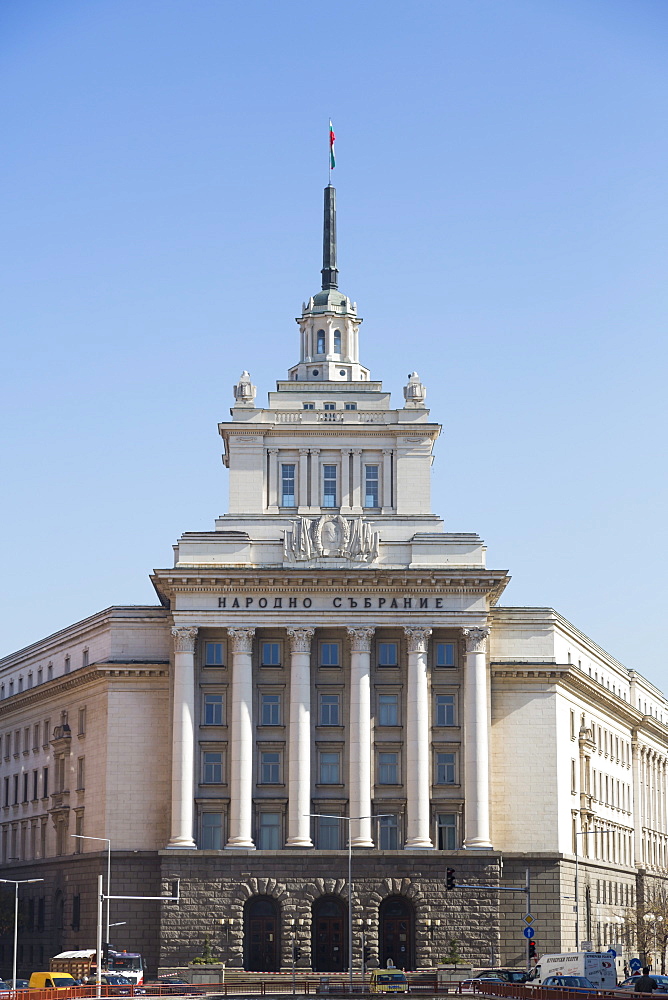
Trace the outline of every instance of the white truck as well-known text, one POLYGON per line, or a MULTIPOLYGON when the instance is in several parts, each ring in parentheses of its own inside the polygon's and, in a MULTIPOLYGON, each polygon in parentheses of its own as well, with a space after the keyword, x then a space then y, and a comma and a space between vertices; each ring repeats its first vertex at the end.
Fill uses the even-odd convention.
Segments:
POLYGON ((556 954, 544 954, 538 961, 529 978, 528 983, 536 985, 542 984, 548 976, 583 976, 590 980, 596 987, 603 989, 613 989, 617 984, 617 979, 615 963, 613 956, 606 952, 571 952, 556 954))

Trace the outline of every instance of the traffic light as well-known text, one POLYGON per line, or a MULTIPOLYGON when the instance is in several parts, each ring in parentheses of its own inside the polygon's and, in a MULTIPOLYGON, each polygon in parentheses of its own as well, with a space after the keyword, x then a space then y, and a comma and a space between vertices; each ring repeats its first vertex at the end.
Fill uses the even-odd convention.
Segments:
POLYGON ((371 949, 369 945, 365 945, 364 948, 363 952, 364 962, 368 963, 371 957, 371 949))
POLYGON ((102 949, 102 963, 104 968, 107 968, 109 959, 109 954, 110 946, 109 942, 103 942, 102 949))
POLYGON ((530 959, 536 959, 536 943, 533 939, 528 942, 528 953, 530 959))
POLYGON ((455 870, 452 868, 446 868, 446 891, 454 890, 456 887, 455 874, 455 870))
POLYGON ((295 963, 299 960, 301 953, 301 949, 299 946, 295 945, 293 947, 293 958, 295 963))

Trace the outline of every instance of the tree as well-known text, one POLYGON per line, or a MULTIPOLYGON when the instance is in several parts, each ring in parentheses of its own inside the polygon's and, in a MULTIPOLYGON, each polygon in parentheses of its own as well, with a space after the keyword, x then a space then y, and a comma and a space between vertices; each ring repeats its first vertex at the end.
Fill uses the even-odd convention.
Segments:
POLYGON ((654 880, 645 880, 635 908, 627 908, 622 914, 626 940, 631 943, 637 939, 637 951, 644 964, 652 966, 660 963, 661 974, 665 974, 666 964, 666 952, 668 945, 668 884, 654 880))
POLYGON ((460 953, 459 955, 458 943, 457 939, 449 939, 449 951, 447 956, 443 960, 443 964, 451 964, 455 966, 462 961, 460 953))

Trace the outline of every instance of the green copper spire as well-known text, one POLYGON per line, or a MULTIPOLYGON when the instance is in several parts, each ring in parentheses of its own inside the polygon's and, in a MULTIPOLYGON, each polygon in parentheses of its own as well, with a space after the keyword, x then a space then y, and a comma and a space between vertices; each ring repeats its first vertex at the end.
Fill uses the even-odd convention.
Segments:
POLYGON ((322 290, 338 289, 338 270, 336 266, 336 190, 330 183, 324 190, 324 213, 323 246, 322 290))

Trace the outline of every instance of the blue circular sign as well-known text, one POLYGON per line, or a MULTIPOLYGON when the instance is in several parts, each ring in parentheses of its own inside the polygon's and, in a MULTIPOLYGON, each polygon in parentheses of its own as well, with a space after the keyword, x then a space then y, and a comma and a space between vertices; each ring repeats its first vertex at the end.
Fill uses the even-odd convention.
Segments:
POLYGON ((636 958, 632 958, 629 963, 631 970, 636 971, 642 968, 642 963, 640 959, 636 958))
POLYGON ((609 948, 607 952, 612 958, 616 958, 617 954, 616 950, 612 948, 609 948))
POLYGON ((534 933, 535 933, 533 928, 529 926, 528 926, 523 929, 523 934, 527 939, 531 939, 534 937, 534 933))

